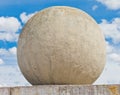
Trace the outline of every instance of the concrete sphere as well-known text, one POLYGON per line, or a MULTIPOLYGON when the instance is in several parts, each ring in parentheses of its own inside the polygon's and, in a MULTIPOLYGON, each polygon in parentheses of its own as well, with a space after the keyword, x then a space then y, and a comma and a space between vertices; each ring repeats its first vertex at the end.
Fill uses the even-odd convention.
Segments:
POLYGON ((30 83, 34 85, 45 84, 90 84, 94 82, 99 76, 104 68, 106 56, 105 42, 104 37, 98 25, 97 24, 89 15, 82 11, 78 9, 70 7, 60 6, 54 6, 56 7, 51 7, 43 10, 39 12, 28 21, 22 31, 22 32, 19 37, 17 54, 18 60, 19 65, 22 72, 25 77, 30 83))

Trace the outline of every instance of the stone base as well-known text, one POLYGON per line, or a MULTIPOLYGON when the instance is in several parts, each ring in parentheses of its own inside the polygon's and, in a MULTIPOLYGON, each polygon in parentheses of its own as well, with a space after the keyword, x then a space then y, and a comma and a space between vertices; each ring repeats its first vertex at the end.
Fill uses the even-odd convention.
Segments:
POLYGON ((120 95, 120 85, 39 85, 37 86, 17 87, 6 87, 0 88, 0 95, 120 95))

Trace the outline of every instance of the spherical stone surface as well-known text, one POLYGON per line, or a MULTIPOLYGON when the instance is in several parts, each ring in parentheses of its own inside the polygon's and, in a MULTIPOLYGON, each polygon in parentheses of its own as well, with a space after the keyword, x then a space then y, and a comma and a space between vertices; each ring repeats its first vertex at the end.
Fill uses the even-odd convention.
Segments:
POLYGON ((18 50, 17 52, 18 62, 21 70, 26 79, 32 84, 34 85, 45 84, 90 84, 94 82, 99 76, 101 73, 103 69, 105 64, 106 56, 105 42, 104 37, 98 25, 97 24, 89 15, 82 11, 78 9, 70 7, 60 6, 54 6, 56 7, 51 7, 39 12, 29 20, 23 29, 21 34, 20 35, 18 43, 18 50))

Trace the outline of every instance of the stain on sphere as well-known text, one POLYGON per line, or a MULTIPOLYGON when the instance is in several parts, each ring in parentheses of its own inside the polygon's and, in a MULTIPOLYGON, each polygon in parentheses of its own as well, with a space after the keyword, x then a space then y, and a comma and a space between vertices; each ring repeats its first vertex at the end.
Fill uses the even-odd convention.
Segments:
POLYGON ((51 7, 43 10, 39 12, 28 21, 23 29, 21 34, 20 35, 18 43, 18 52, 17 50, 18 63, 21 70, 26 79, 32 84, 34 85, 45 84, 91 84, 98 78, 101 73, 103 69, 105 64, 106 56, 105 42, 104 37, 98 25, 97 24, 89 15, 82 11, 78 9, 70 7, 60 6, 54 6, 56 7, 51 7))

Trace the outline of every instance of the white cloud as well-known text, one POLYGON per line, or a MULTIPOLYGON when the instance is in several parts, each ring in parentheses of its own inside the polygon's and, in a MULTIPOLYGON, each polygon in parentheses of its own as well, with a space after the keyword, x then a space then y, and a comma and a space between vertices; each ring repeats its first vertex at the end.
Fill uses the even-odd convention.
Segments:
POLYGON ((2 32, 1 34, 0 32, 0 40, 13 42, 18 40, 18 38, 19 34, 15 33, 6 32, 2 32))
POLYGON ((4 87, 9 86, 23 86, 27 85, 28 86, 30 85, 27 81, 23 76, 20 71, 17 64, 16 65, 17 61, 17 57, 16 52, 17 48, 15 47, 13 47, 8 49, 0 48, 0 64, 3 64, 4 63, 4 65, 0 65, 0 87, 6 86, 4 87), (4 59, 4 62, 3 61, 4 59))
POLYGON ((113 54, 109 55, 111 59, 112 59, 116 62, 119 62, 120 64, 120 55, 116 53, 111 53, 113 54))
POLYGON ((120 65, 120 47, 116 45, 112 44, 111 45, 108 41, 107 46, 107 62, 110 63, 116 64, 120 65))
POLYGON ((0 57, 0 64, 3 64, 4 62, 0 57))
POLYGON ((16 51, 17 51, 16 47, 12 47, 14 48, 10 48, 9 51, 11 54, 16 55, 16 51))
POLYGON ((15 32, 18 32, 19 29, 21 29, 21 24, 18 20, 17 18, 13 17, 0 17, 0 40, 9 41, 17 41, 18 37, 19 34, 15 32))
POLYGON ((14 86, 26 86, 24 85, 29 86, 31 85, 27 82, 27 81, 23 76, 20 71, 18 67, 18 65, 13 65, 15 66, 9 65, 1 65, 0 68, 0 86, 3 86, 1 87, 6 86, 4 87, 9 86, 9 87, 14 86))
POLYGON ((17 32, 19 28, 20 30, 21 26, 21 25, 17 18, 13 17, 0 17, 0 31, 5 32, 3 31, 8 32, 17 32))
POLYGON ((0 87, 6 87, 7 85, 3 83, 2 84, 1 82, 0 87))
POLYGON ((28 13, 24 12, 20 14, 20 18, 22 22, 22 23, 26 23, 29 19, 37 13, 37 12, 32 13, 27 15, 27 14, 28 13))
POLYGON ((106 7, 107 5, 107 8, 114 10, 120 9, 120 0, 95 0, 105 5, 106 7))
POLYGON ((3 59, 5 64, 16 64, 17 62, 16 48, 17 47, 13 47, 7 50, 7 49, 0 48, 0 57, 3 59))
POLYGON ((106 38, 111 38, 112 39, 114 44, 119 43, 120 43, 120 18, 115 18, 110 22, 106 21, 108 20, 103 19, 102 21, 103 22, 99 24, 101 28, 104 33, 106 38))
POLYGON ((0 54, 1 56, 6 55, 8 55, 8 51, 6 49, 0 48, 0 54))
POLYGON ((92 8, 93 12, 94 11, 99 7, 96 5, 94 5, 92 8))
POLYGON ((114 48, 111 44, 110 46, 110 43, 106 41, 106 46, 107 44, 106 51, 107 49, 107 54, 109 54, 113 52, 114 48))

